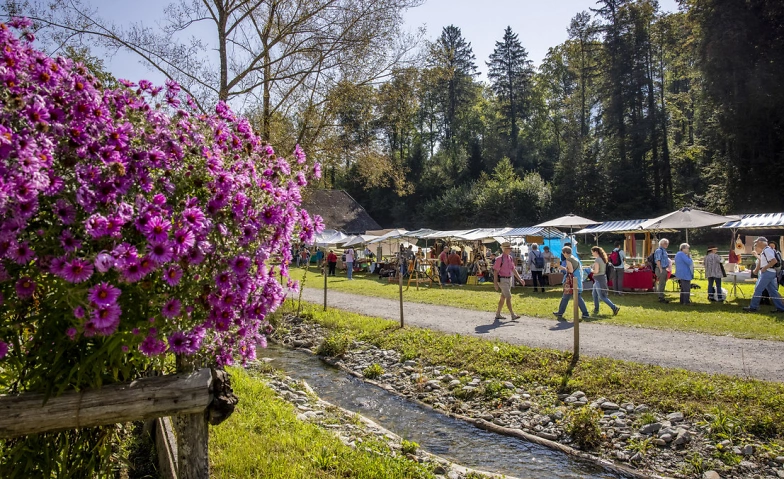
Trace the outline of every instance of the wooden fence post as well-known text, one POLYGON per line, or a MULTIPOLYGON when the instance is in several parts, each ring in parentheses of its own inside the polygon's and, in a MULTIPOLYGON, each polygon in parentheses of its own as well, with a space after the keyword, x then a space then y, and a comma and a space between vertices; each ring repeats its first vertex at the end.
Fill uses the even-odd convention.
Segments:
POLYGON ((579 352, 580 348, 579 339, 579 326, 580 322, 579 305, 579 301, 580 297, 577 283, 578 279, 577 275, 573 274, 573 298, 574 306, 573 304, 574 326, 574 343, 573 347, 574 349, 572 362, 575 363, 579 360, 579 352))
POLYGON ((398 271, 399 281, 399 301, 400 323, 400 327, 403 328, 404 326, 404 320, 403 297, 403 275, 402 271, 405 264, 404 254, 401 251, 399 259, 398 271))
MULTIPOLYGON (((210 473, 208 449, 209 433, 209 427, 207 419, 207 411, 194 414, 181 414, 173 417, 177 440, 178 462, 178 479, 209 479, 210 473)), ((196 368, 192 358, 177 354, 176 363, 178 372, 191 372, 196 368)))
MULTIPOLYGON (((323 311, 327 312, 327 285, 329 262, 325 261, 324 263, 324 298, 323 311)), ((327 256, 326 247, 324 251, 324 256, 326 261, 327 256)))

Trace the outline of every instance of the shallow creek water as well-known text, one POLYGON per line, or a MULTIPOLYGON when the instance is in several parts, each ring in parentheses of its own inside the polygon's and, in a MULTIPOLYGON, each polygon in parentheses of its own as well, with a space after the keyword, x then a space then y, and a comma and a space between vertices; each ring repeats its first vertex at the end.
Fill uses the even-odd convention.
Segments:
POLYGON ((465 466, 489 472, 505 474, 523 479, 617 479, 623 476, 605 471, 596 466, 570 457, 560 452, 518 439, 483 431, 467 423, 421 407, 414 403, 350 376, 338 369, 327 365, 316 357, 306 353, 271 344, 267 350, 260 350, 260 356, 273 359, 271 364, 297 380, 305 380, 321 398, 353 412, 359 413, 404 438, 418 443, 424 450, 465 466))

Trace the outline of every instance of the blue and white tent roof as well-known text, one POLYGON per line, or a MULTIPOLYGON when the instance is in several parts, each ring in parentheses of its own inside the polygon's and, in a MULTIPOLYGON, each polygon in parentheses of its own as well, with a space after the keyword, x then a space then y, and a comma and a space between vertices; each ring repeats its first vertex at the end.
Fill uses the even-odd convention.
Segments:
POLYGON ((502 236, 509 238, 531 236, 558 237, 559 238, 567 236, 566 234, 556 229, 552 228, 540 227, 535 226, 531 227, 526 227, 514 228, 504 233, 502 236))
POLYGON ((742 215, 740 220, 728 222, 716 228, 731 229, 779 229, 784 228, 784 213, 769 213, 767 214, 750 214, 742 215))
MULTIPOLYGON (((642 232, 640 226, 648 219, 638 219, 634 220, 629 220, 611 221, 588 227, 576 232, 575 234, 592 234, 615 233, 638 233, 642 232)), ((665 232, 672 232, 676 230, 659 229, 656 231, 665 232)))

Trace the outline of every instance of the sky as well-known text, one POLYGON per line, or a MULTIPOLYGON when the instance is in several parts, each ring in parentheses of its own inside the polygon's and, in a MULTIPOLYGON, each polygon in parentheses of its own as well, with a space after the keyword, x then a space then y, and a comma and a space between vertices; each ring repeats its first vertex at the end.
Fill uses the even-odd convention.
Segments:
MULTIPOLYGON (((426 27, 426 37, 432 41, 439 35, 443 27, 452 24, 461 28, 463 35, 472 45, 482 79, 487 68, 485 64, 494 48, 495 42, 502 38, 504 29, 509 26, 518 34, 522 44, 529 53, 529 57, 538 67, 550 47, 558 45, 567 39, 566 27, 575 14, 595 6, 595 0, 426 0, 422 6, 409 10, 405 15, 406 28, 413 31, 422 26, 426 27)), ((131 2, 118 0, 94 0, 93 4, 98 6, 99 14, 105 19, 120 23, 140 21, 152 26, 163 17, 163 6, 169 3, 164 0, 135 0, 131 2)), ((136 81, 145 77, 159 84, 163 82, 162 75, 147 71, 132 55, 121 53, 105 60, 107 68, 116 76, 136 81)), ((676 0, 659 0, 662 11, 677 11, 676 0)))

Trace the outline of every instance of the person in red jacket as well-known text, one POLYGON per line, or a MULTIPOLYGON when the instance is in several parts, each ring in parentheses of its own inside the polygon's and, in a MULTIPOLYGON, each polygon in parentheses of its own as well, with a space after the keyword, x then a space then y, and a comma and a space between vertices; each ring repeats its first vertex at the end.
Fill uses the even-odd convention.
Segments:
POLYGON ((327 256, 328 270, 328 275, 331 276, 335 276, 336 272, 337 257, 334 252, 330 250, 327 256))

